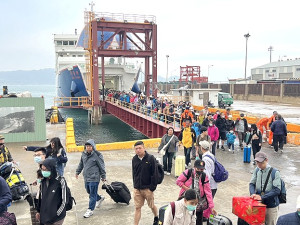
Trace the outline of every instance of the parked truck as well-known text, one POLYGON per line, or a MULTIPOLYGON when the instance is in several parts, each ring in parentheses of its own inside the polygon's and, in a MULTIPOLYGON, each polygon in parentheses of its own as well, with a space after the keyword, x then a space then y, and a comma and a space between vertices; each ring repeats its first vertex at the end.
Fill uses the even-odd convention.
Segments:
POLYGON ((233 100, 232 96, 228 93, 223 92, 219 92, 218 95, 218 107, 221 108, 225 108, 227 106, 231 106, 233 104, 233 100))

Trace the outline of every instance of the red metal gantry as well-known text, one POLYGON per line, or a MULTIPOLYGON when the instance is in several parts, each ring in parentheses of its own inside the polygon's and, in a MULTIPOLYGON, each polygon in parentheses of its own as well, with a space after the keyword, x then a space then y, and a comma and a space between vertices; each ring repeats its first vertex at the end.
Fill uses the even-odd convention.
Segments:
POLYGON ((102 88, 104 91, 105 85, 105 78, 104 57, 120 57, 141 58, 145 58, 145 82, 146 96, 150 96, 150 88, 152 89, 152 94, 157 97, 157 91, 156 87, 157 79, 157 26, 155 23, 155 16, 150 16, 130 15, 118 14, 96 13, 95 14, 96 19, 92 20, 92 48, 93 52, 92 56, 93 68, 93 79, 94 91, 98 93, 94 93, 94 103, 100 102, 99 89, 98 61, 98 57, 101 57, 101 70, 102 88), (108 42, 113 40, 115 36, 119 36, 120 43, 119 44, 119 48, 115 49, 109 48, 105 48, 105 46, 108 42), (97 34, 99 30, 101 34, 100 47, 97 42, 97 34), (150 75, 150 58, 152 58, 151 67, 152 65, 152 75, 150 75), (104 32, 111 35, 104 38, 104 32), (128 46, 134 46, 133 48, 128 46))
POLYGON ((195 83, 193 82, 200 83, 207 83, 208 81, 208 77, 201 77, 201 75, 200 66, 188 66, 188 65, 185 67, 180 67, 180 77, 179 81, 182 82, 188 83, 190 82, 195 83))

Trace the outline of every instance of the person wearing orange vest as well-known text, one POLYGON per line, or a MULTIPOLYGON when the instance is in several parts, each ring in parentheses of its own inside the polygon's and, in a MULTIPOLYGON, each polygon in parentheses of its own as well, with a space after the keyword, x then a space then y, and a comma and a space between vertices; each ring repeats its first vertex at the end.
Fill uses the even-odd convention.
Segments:
POLYGON ((272 116, 269 118, 267 128, 268 126, 268 130, 270 130, 269 133, 269 145, 272 145, 273 141, 273 133, 270 128, 272 124, 275 120, 275 118, 278 114, 278 112, 276 111, 274 111, 272 116))
POLYGON ((193 117, 194 117, 192 113, 189 109, 189 107, 186 107, 186 108, 182 114, 181 115, 181 123, 184 128, 185 126, 185 121, 187 120, 191 121, 193 117))
POLYGON ((264 129, 267 130, 269 118, 263 118, 259 120, 256 125, 257 125, 257 127, 260 131, 263 136, 264 133, 264 129))

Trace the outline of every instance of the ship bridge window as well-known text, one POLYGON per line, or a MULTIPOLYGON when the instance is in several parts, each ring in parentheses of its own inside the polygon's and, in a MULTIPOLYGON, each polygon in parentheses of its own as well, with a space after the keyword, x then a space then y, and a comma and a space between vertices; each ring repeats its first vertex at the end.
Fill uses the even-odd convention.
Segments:
POLYGON ((300 68, 296 68, 296 71, 300 71, 300 68))
POLYGON ((78 55, 78 57, 83 57, 83 55, 78 55))
POLYGON ((72 55, 72 57, 76 57, 76 55, 72 55))
POLYGON ((57 46, 61 46, 62 45, 62 41, 58 41, 56 42, 57 46))
POLYGON ((274 70, 273 68, 272 72, 276 72, 275 68, 274 70))
POLYGON ((63 41, 63 45, 68 45, 68 41, 63 41))
POLYGON ((69 45, 74 45, 74 41, 69 41, 69 45))

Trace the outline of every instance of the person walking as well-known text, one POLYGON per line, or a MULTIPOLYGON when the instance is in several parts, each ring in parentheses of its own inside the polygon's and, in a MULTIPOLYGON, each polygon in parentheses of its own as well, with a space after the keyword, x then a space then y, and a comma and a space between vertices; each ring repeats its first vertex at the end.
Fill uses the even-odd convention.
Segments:
POLYGON ((210 143, 206 141, 202 141, 201 143, 200 141, 202 155, 202 159, 205 163, 205 171, 209 179, 210 188, 211 188, 212 195, 213 199, 217 191, 217 187, 218 187, 217 183, 214 179, 212 175, 214 174, 215 170, 215 163, 214 163, 216 159, 214 155, 209 151, 210 147, 210 143))
POLYGON ((245 136, 245 134, 248 129, 248 125, 247 121, 244 117, 244 115, 242 112, 240 115, 240 118, 237 119, 235 123, 235 131, 236 131, 238 136, 240 149, 243 150, 243 143, 245 136))
POLYGON ((191 165, 191 163, 190 154, 193 147, 193 145, 196 140, 196 134, 193 128, 190 127, 190 120, 186 120, 185 124, 185 128, 183 129, 182 130, 178 138, 180 142, 180 144, 182 144, 184 148, 185 162, 185 166, 186 168, 191 165))
POLYGON ((175 135, 174 134, 174 129, 173 127, 169 127, 166 134, 162 137, 160 145, 158 148, 159 151, 163 150, 165 153, 163 156, 163 162, 164 172, 166 175, 170 175, 171 174, 172 166, 172 161, 179 141, 177 136, 175 135))
POLYGON ((275 123, 274 121, 271 126, 271 130, 273 133, 273 141, 274 151, 277 152, 278 152, 278 146, 281 151, 281 154, 283 151, 284 139, 287 134, 287 128, 285 123, 282 119, 282 117, 279 113, 276 117, 275 123))
POLYGON ((3 135, 0 135, 0 166, 5 163, 8 162, 14 162, 14 161, 9 150, 8 149, 5 145, 5 141, 4 141, 5 139, 3 135))
POLYGON ((203 127, 202 125, 201 130, 201 134, 197 137, 195 147, 196 145, 196 160, 198 156, 199 159, 202 159, 202 153, 200 147, 200 142, 205 141, 207 141, 210 145, 211 147, 211 139, 209 135, 208 136, 208 132, 207 127, 203 127))
MULTIPOLYGON (((268 123, 269 118, 263 118, 259 120, 256 125, 257 125, 258 130, 259 129, 263 136, 264 136, 264 131, 268 132, 267 131, 268 123)), ((262 141, 265 142, 265 140, 262 141)))
POLYGON ((212 119, 209 121, 208 134, 209 135, 211 139, 212 149, 212 154, 215 155, 215 153, 217 142, 219 138, 219 131, 217 127, 216 128, 215 123, 213 119, 212 119))
POLYGON ((268 122, 267 126, 269 131, 269 138, 268 142, 270 146, 273 146, 273 132, 271 130, 271 126, 276 119, 276 117, 278 114, 278 112, 277 111, 273 111, 273 112, 272 116, 268 119, 268 122))
POLYGON ((165 212, 164 216, 164 220, 163 224, 166 225, 196 225, 196 212, 195 214, 196 207, 198 203, 198 196, 196 191, 192 189, 188 189, 184 194, 181 199, 178 200, 169 204, 165 212))
POLYGON ((104 201, 105 197, 98 194, 98 187, 100 182, 100 178, 104 183, 106 180, 106 175, 104 159, 101 153, 97 151, 94 140, 90 138, 85 144, 85 149, 81 156, 80 162, 76 170, 76 180, 83 169, 83 174, 85 185, 86 190, 89 195, 89 206, 86 212, 83 216, 84 218, 88 218, 93 215, 93 212, 96 206, 98 209, 103 201, 104 201))
POLYGON ((217 145, 217 149, 219 149, 219 140, 221 140, 221 148, 224 152, 225 151, 224 144, 224 143, 226 139, 226 121, 224 113, 219 113, 221 114, 217 117, 216 122, 216 127, 218 128, 219 132, 219 138, 217 142, 218 142, 217 145))
POLYGON ((277 225, 299 225, 300 223, 300 194, 297 199, 296 207, 297 211, 295 212, 283 215, 278 218, 277 225))
POLYGON ((226 130, 228 133, 231 129, 234 130, 235 126, 235 124, 233 120, 232 119, 232 115, 228 115, 228 119, 226 121, 226 130))
MULTIPOLYGON (((247 143, 246 142, 246 146, 247 144, 248 146, 251 141, 253 155, 253 159, 256 159, 255 158, 256 153, 260 151, 261 150, 262 142, 262 134, 258 128, 257 128, 256 124, 252 124, 251 126, 251 130, 249 139, 247 143)), ((253 160, 253 165, 257 164, 256 163, 255 160, 253 160)))
POLYGON ((157 208, 154 203, 154 191, 156 190, 158 177, 158 169, 156 160, 154 156, 149 154, 145 149, 143 141, 137 141, 134 145, 136 155, 132 158, 132 172, 133 178, 134 196, 135 212, 134 221, 134 225, 138 225, 141 217, 141 209, 146 199, 148 206, 152 211, 154 218, 153 225, 158 225, 158 212, 157 208))
POLYGON ((65 179, 61 177, 57 174, 56 167, 56 161, 53 159, 46 159, 40 163, 40 167, 44 178, 42 180, 40 186, 38 201, 36 218, 41 224, 48 225, 62 225, 64 221, 66 214, 66 191, 67 193, 66 187, 67 187, 65 179))
MULTIPOLYGON (((187 190, 191 188, 195 190, 198 195, 201 199, 206 197, 206 202, 208 205, 208 209, 215 215, 217 214, 215 210, 214 209, 214 204, 211 190, 209 182, 209 178, 205 172, 204 173, 205 166, 205 162, 202 160, 196 160, 194 163, 194 168, 185 170, 178 178, 175 183, 181 188, 179 195, 179 197, 183 195, 187 190)), ((196 208, 196 225, 202 225, 203 221, 203 210, 197 210, 196 208)), ((197 207, 198 209, 202 206, 198 205, 204 202, 202 201, 198 203, 197 207)))
POLYGON ((229 152, 230 151, 232 150, 232 153, 234 153, 234 143, 236 138, 236 134, 235 136, 234 132, 232 128, 231 129, 226 135, 227 139, 227 144, 229 152))
POLYGON ((262 152, 258 152, 255 156, 255 160, 258 167, 254 169, 251 180, 250 179, 249 189, 251 197, 255 200, 261 201, 262 203, 266 205, 266 210, 265 223, 268 225, 276 225, 278 213, 279 205, 279 201, 278 196, 281 190, 281 186, 280 171, 276 170, 274 180, 269 174, 273 169, 268 163, 268 158, 266 153, 262 152))

